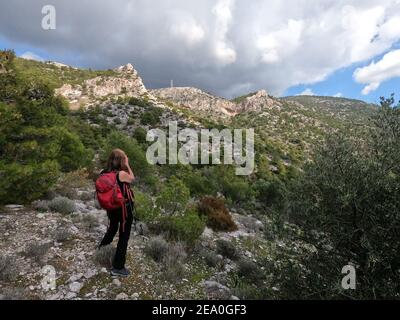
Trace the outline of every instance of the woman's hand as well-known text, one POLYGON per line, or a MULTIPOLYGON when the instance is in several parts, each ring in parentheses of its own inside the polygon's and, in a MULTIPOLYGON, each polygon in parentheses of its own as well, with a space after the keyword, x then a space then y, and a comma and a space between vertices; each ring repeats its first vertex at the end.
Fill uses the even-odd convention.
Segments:
POLYGON ((123 160, 123 170, 125 171, 121 171, 119 175, 120 181, 131 183, 135 180, 135 177, 131 169, 129 164, 129 160, 127 155, 126 154, 123 160))

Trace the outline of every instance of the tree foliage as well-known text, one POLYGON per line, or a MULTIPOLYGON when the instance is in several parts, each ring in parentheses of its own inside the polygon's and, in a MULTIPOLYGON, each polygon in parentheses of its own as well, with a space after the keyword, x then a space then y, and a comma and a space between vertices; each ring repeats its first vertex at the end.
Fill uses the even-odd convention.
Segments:
POLYGON ((19 202, 28 202, 41 196, 56 181, 60 171, 68 171, 77 169, 88 164, 92 157, 92 153, 84 146, 79 137, 75 132, 68 130, 69 114, 65 101, 59 97, 55 97, 54 92, 46 83, 39 80, 26 80, 15 68, 13 62, 15 58, 12 51, 0 52, 1 73, 0 77, 2 85, 0 92, 0 154, 1 160, 0 173, 2 177, 0 203, 19 202), (8 55, 8 59, 4 60, 4 55, 8 55))
POLYGON ((393 97, 381 100, 381 107, 371 120, 371 125, 367 134, 352 138, 341 133, 335 133, 327 137, 325 144, 320 147, 316 153, 313 163, 306 168, 304 176, 293 189, 289 211, 289 216, 307 230, 318 230, 326 233, 333 244, 336 261, 330 261, 330 267, 339 269, 350 261, 357 266, 357 278, 359 286, 354 295, 360 297, 376 298, 393 297, 399 292, 400 278, 399 270, 400 266, 400 196, 400 107, 395 105, 393 97))

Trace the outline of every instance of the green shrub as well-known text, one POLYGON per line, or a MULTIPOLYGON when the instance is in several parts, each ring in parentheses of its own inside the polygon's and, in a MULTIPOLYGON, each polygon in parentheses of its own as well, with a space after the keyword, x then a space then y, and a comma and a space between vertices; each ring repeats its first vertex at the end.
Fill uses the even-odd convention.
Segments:
MULTIPOLYGON (((398 287, 400 276, 398 271, 400 246, 398 239, 400 232, 400 199, 399 195, 400 175, 400 105, 394 107, 394 97, 381 101, 382 107, 373 115, 367 128, 359 128, 354 137, 349 137, 347 131, 329 134, 323 144, 317 148, 313 162, 306 166, 304 174, 291 190, 288 209, 285 213, 306 231, 307 238, 321 251, 321 245, 311 236, 314 231, 323 232, 332 243, 333 251, 319 260, 319 264, 330 267, 318 271, 325 282, 326 290, 321 293, 321 297, 341 297, 343 293, 337 290, 337 275, 343 266, 351 260, 357 267, 357 289, 344 293, 358 299, 381 299, 398 297, 398 287)), ((309 258, 304 264, 309 268, 316 268, 309 258)), ((317 290, 318 282, 309 286, 317 290)), ((298 272, 293 265, 292 269, 298 272)))
POLYGON ((135 125, 136 121, 135 122, 135 118, 131 117, 129 117, 126 124, 128 125, 126 126, 131 126, 135 125))
POLYGON ((285 196, 287 192, 283 183, 279 179, 275 179, 270 181, 261 180, 257 181, 254 188, 256 192, 256 199, 261 202, 263 206, 268 208, 273 207, 277 208, 282 209, 285 203, 285 196))
POLYGON ((76 209, 76 207, 75 202, 65 197, 57 197, 50 201, 49 201, 48 205, 49 209, 55 212, 61 213, 64 214, 69 214, 73 213, 76 209))
POLYGON ((241 258, 237 263, 238 272, 237 270, 237 272, 240 277, 247 279, 252 282, 256 282, 260 280, 262 277, 262 271, 257 265, 257 264, 250 260, 241 258))
POLYGON ((188 189, 183 182, 174 176, 172 176, 164 186, 163 186, 159 196, 156 201, 157 205, 161 208, 164 213, 168 215, 177 215, 182 214, 185 210, 190 197, 190 193, 188 189))
POLYGON ((207 217, 207 226, 211 228, 215 231, 229 231, 229 232, 237 230, 237 227, 224 203, 224 200, 212 197, 203 197, 198 204, 198 212, 206 217, 207 217))
POLYGON ((182 180, 183 180, 185 184, 189 189, 192 196, 201 196, 209 194, 212 194, 216 193, 216 189, 214 184, 210 181, 210 178, 204 175, 201 171, 198 170, 194 170, 183 175, 182 180))
POLYGON ((161 109, 153 107, 152 109, 141 114, 140 117, 141 124, 146 125, 155 126, 160 123, 160 118, 162 113, 161 109))
POLYGON ((65 190, 74 189, 85 188, 90 186, 90 181, 88 180, 89 174, 89 172, 85 169, 79 169, 81 170, 76 170, 62 174, 54 189, 56 192, 65 193, 65 190))
POLYGON ((6 163, 0 160, 0 204, 15 203, 28 203, 43 196, 56 181, 57 181, 59 173, 59 164, 55 161, 46 161, 42 163, 36 164, 23 165, 18 163, 6 163))
POLYGON ((216 189, 224 195, 228 199, 234 202, 239 203, 250 202, 254 198, 254 194, 252 189, 247 179, 248 178, 237 176, 235 173, 235 169, 233 166, 223 165, 215 166, 209 171, 207 175, 209 179, 209 183, 217 185, 216 189))
POLYGON ((147 101, 143 99, 140 99, 135 97, 131 97, 129 100, 129 104, 132 105, 138 106, 142 108, 151 108, 152 106, 152 104, 147 101))
POLYGON ((216 267, 220 263, 220 259, 218 257, 216 253, 210 250, 205 250, 202 252, 202 256, 204 260, 209 267, 216 267))
POLYGON ((221 254, 223 256, 228 258, 232 260, 236 260, 239 258, 239 254, 236 248, 235 244, 226 240, 220 239, 216 241, 217 249, 217 253, 221 254))
POLYGON ((153 260, 157 262, 161 262, 167 253, 168 251, 168 243, 161 237, 157 237, 150 239, 146 244, 146 245, 144 249, 145 254, 152 258, 153 260))
POLYGON ((154 206, 152 198, 146 193, 141 192, 136 190, 135 195, 135 199, 136 215, 137 219, 144 222, 149 223, 155 222, 155 221, 159 214, 158 210, 154 206))
POLYGON ((91 150, 85 148, 83 144, 77 134, 70 132, 66 129, 62 128, 57 128, 58 143, 60 147, 59 152, 56 158, 61 167, 62 171, 66 172, 76 170, 88 165, 91 161, 93 157, 93 154, 91 150))
POLYGON ((13 70, 15 57, 15 52, 11 50, 0 51, 0 71, 1 75, 0 80, 0 101, 9 101, 15 99, 16 93, 16 87, 17 79, 15 73, 13 70))
POLYGON ((261 288, 258 286, 248 282, 241 279, 236 279, 234 287, 233 285, 232 291, 233 295, 237 297, 242 300, 261 300, 272 299, 270 298, 274 296, 267 296, 264 292, 263 288, 261 288))
POLYGON ((171 239, 177 241, 182 241, 191 245, 193 245, 203 232, 205 227, 205 221, 198 214, 195 210, 189 208, 183 215, 163 217, 160 221, 160 229, 171 239))
MULTIPOLYGON (((25 68, 17 68, 15 62, 26 63, 11 59, 6 66, 12 77, 7 80, 0 96, 8 96, 0 102, 0 187, 0 203, 14 202, 21 203, 27 203, 39 198, 53 185, 59 175, 59 171, 67 171, 74 170, 89 164, 93 154, 91 150, 86 148, 77 134, 69 124, 71 119, 65 99, 54 96, 53 86, 40 76, 28 76, 25 68)), ((0 85, 5 79, 2 75, 0 85)), ((0 55, 3 56, 3 50, 0 55)))
POLYGON ((142 144, 146 144, 147 142, 146 137, 147 139, 147 131, 144 129, 140 127, 136 128, 133 134, 133 138, 135 138, 138 143, 142 144))

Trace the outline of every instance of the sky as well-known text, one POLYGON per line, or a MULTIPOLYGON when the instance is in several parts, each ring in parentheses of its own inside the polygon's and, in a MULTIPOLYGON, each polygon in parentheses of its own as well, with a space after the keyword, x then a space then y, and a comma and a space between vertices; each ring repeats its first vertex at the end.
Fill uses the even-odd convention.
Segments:
POLYGON ((392 93, 400 94, 400 0, 177 0, 82 0, 78 1, 56 0, 0 0, 0 49, 14 49, 19 56, 39 60, 52 60, 78 67, 97 69, 113 68, 131 62, 139 72, 147 88, 169 87, 172 79, 175 86, 193 86, 223 97, 230 98, 263 89, 275 96, 300 95, 323 95, 354 98, 370 102, 378 102, 380 96, 388 96, 392 93), (52 5, 55 10, 55 20, 50 18, 46 5, 52 5), (55 28, 42 28, 44 24, 55 28))

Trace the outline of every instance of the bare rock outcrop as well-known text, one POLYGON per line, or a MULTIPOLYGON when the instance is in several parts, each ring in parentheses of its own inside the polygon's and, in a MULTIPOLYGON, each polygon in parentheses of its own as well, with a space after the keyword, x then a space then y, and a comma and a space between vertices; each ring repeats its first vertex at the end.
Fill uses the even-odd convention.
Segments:
POLYGON ((261 111, 267 108, 281 108, 281 102, 271 96, 264 90, 259 91, 252 95, 246 97, 237 102, 232 101, 212 95, 196 88, 188 87, 173 87, 171 88, 166 88, 150 90, 151 93, 156 97, 162 100, 166 100, 195 111, 206 112, 218 115, 227 116, 233 116, 240 113, 254 111, 256 112, 261 111))
POLYGON ((56 93, 65 97, 70 103, 72 109, 75 109, 82 105, 88 105, 97 100, 106 98, 110 96, 143 97, 141 96, 148 94, 141 78, 138 73, 131 64, 128 64, 114 69, 116 75, 110 76, 101 76, 90 79, 84 81, 82 85, 76 85, 64 84, 61 88, 56 89, 56 93))
POLYGON ((236 104, 226 99, 214 96, 199 89, 191 87, 173 87, 171 88, 166 88, 150 90, 150 93, 161 100, 167 100, 186 108, 196 111, 206 112, 228 116, 236 115, 236 104))
POLYGON ((258 112, 263 110, 267 108, 271 108, 275 107, 280 108, 282 103, 275 99, 271 96, 264 90, 260 90, 253 95, 251 95, 245 98, 239 103, 237 108, 239 112, 252 112, 250 111, 258 112))

